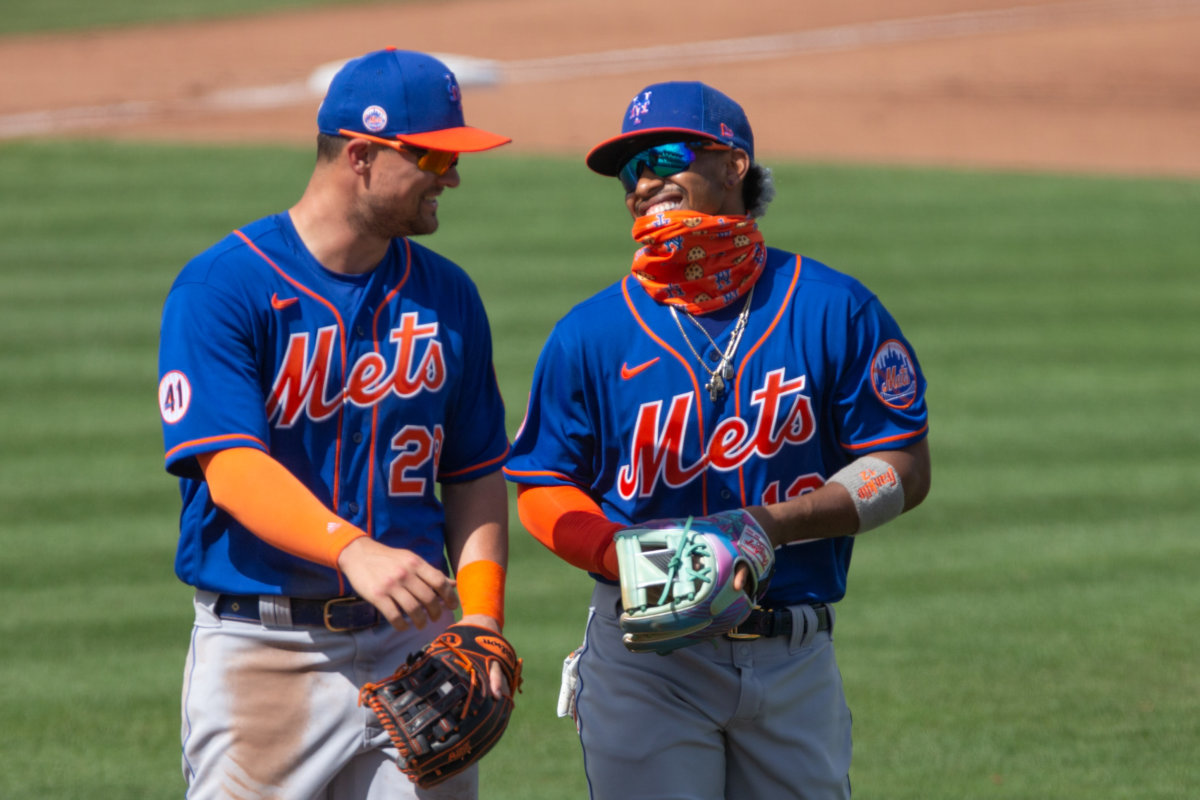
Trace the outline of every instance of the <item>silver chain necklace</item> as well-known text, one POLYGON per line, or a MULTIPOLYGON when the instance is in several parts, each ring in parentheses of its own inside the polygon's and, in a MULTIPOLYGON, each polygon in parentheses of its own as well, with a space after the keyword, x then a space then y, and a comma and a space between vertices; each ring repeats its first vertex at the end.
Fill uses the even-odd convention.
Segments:
POLYGON ((746 327, 754 289, 753 285, 748 292, 743 306, 730 337, 728 348, 723 352, 701 323, 696 320, 689 312, 683 312, 687 317, 704 335, 716 351, 722 354, 715 370, 710 368, 691 342, 684 329, 674 304, 670 305, 669 310, 686 344, 701 365, 711 377, 705 385, 713 402, 717 401, 725 391, 727 381, 734 377, 733 361, 742 336, 746 327))

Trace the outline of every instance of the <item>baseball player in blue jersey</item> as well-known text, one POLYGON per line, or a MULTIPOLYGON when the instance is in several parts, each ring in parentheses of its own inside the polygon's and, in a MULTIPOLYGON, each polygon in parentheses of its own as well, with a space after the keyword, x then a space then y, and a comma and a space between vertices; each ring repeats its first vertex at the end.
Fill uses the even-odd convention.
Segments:
POLYGON ((930 482, 924 378, 911 345, 877 297, 856 280, 810 258, 765 246, 757 224, 774 192, 769 171, 755 162, 752 130, 742 109, 731 98, 699 82, 671 82, 647 86, 629 103, 619 135, 598 145, 586 157, 591 170, 620 179, 638 248, 626 277, 572 309, 554 328, 537 363, 527 414, 504 472, 519 488, 518 508, 525 527, 557 554, 597 579, 582 647, 566 662, 560 714, 574 716, 580 737, 592 798, 844 798, 850 795, 851 726, 832 643, 834 604, 844 596, 855 536, 888 522, 923 501, 930 482), (745 509, 775 547, 775 570, 760 606, 732 631, 662 655, 633 651, 623 644, 619 569, 613 533, 654 520, 718 515, 724 524, 746 518, 745 509))
MULTIPOLYGON (((506 489, 500 470, 508 451, 488 323, 476 286, 461 268, 409 238, 436 230, 441 193, 459 185, 458 153, 489 150, 510 140, 464 124, 458 83, 444 63, 424 54, 387 48, 350 61, 334 77, 318 113, 318 155, 310 182, 294 207, 240 228, 187 263, 165 299, 161 330, 159 399, 168 471, 178 477, 183 501, 175 571, 195 592, 195 620, 183 686, 183 764, 189 798, 323 798, 476 797, 477 767, 426 792, 395 767, 396 750, 371 710, 359 706, 359 687, 385 677, 461 615, 463 621, 501 631, 507 550, 506 489)), ((506 692, 498 673, 485 690, 506 692)))

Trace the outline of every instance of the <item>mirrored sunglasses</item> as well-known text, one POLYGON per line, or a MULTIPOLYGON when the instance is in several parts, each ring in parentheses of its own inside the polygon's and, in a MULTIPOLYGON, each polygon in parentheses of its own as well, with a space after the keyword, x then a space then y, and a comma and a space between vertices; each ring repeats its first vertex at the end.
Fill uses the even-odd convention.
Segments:
POLYGON ((731 148, 708 141, 697 141, 693 142, 677 142, 664 144, 649 148, 633 156, 618 172, 618 177, 626 193, 633 192, 644 169, 648 168, 660 177, 668 177, 687 170, 696 159, 696 153, 705 150, 725 150, 731 148))
POLYGON ((366 140, 389 147, 397 151, 407 151, 416 157, 418 167, 423 170, 439 176, 444 175, 459 162, 459 153, 453 151, 437 150, 416 147, 399 141, 391 140, 345 129, 339 129, 339 135, 366 140))

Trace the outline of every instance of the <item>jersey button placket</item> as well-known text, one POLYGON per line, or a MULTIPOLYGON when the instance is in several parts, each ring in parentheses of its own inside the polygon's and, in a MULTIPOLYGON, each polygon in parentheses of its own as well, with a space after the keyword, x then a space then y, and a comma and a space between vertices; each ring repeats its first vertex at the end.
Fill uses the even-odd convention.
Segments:
MULTIPOLYGON (((343 440, 357 445, 363 443, 367 438, 361 429, 364 425, 369 426, 369 417, 366 411, 350 403, 345 406, 346 412, 342 423, 343 440)), ((350 352, 354 355, 349 362, 354 363, 365 354, 372 351, 373 343, 365 338, 366 329, 362 323, 356 323, 352 329, 354 338, 350 345, 350 352)), ((342 464, 342 485, 348 487, 356 485, 365 486, 365 478, 363 474, 358 474, 354 465, 360 459, 344 458, 342 464)), ((346 500, 342 503, 343 515, 353 522, 362 522, 358 518, 362 505, 357 500, 346 500)))

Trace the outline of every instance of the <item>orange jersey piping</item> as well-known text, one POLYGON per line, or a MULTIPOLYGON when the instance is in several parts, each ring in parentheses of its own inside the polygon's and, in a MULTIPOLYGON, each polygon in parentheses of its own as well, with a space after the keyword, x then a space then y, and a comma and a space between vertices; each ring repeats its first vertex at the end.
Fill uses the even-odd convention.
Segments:
MULTIPOLYGON (((233 231, 240 238, 258 255, 289 283, 315 300, 326 306, 334 316, 338 326, 341 361, 341 375, 340 380, 341 388, 338 411, 338 431, 342 428, 345 398, 345 385, 347 353, 345 326, 340 314, 334 305, 326 299, 291 277, 240 230, 233 231)), ((334 475, 332 490, 332 505, 335 510, 339 505, 341 440, 340 436, 335 438, 335 452, 334 475)))
POLYGON ((575 480, 566 474, 554 471, 546 470, 515 470, 505 467, 501 471, 506 475, 514 478, 523 477, 551 477, 559 479, 572 485, 577 485, 575 480))
POLYGON ((226 434, 192 440, 180 444, 166 452, 165 459, 169 462, 173 455, 185 449, 196 446, 218 442, 242 442, 247 441, 252 442, 260 446, 264 452, 269 452, 268 446, 258 438, 247 434, 226 434))
POLYGON ((454 471, 442 474, 442 477, 454 477, 460 475, 465 474, 474 470, 481 469, 491 465, 505 460, 511 448, 506 444, 504 452, 498 456, 489 460, 454 471))
MULTIPOLYGON (((794 273, 786 294, 781 303, 779 309, 763 334, 746 353, 737 371, 735 382, 735 415, 741 418, 740 386, 743 372, 754 354, 772 333, 780 321, 784 312, 792 301, 802 266, 801 256, 796 256, 794 273)), ((745 486, 744 465, 739 465, 738 470, 739 491, 742 507, 748 505, 745 486)))
MULTIPOLYGON (((368 465, 367 491, 366 496, 368 533, 371 533, 371 528, 373 517, 373 486, 375 474, 376 447, 378 432, 378 403, 372 406, 371 422, 372 426, 368 465)), ((380 355, 378 332, 379 319, 385 307, 389 305, 407 282, 411 272, 411 251, 410 244, 407 239, 403 239, 405 250, 405 265, 403 275, 397 284, 385 297, 373 316, 372 327, 373 351, 380 355)))
POLYGON ((915 431, 882 438, 859 444, 841 444, 843 448, 849 450, 858 450, 875 447, 879 445, 910 439, 914 437, 922 435, 928 431, 928 423, 919 430, 915 431))
MULTIPOLYGON (((626 303, 634 319, 650 338, 657 343, 678 360, 687 372, 692 383, 696 407, 699 442, 702 448, 706 447, 705 429, 704 425, 702 403, 698 381, 694 372, 689 363, 674 349, 670 346, 649 327, 638 313, 634 305, 628 290, 629 282, 632 276, 627 274, 621 283, 622 293, 626 303)), ((708 515, 707 498, 707 451, 701 456, 705 463, 705 467, 701 472, 702 515, 708 515)))

